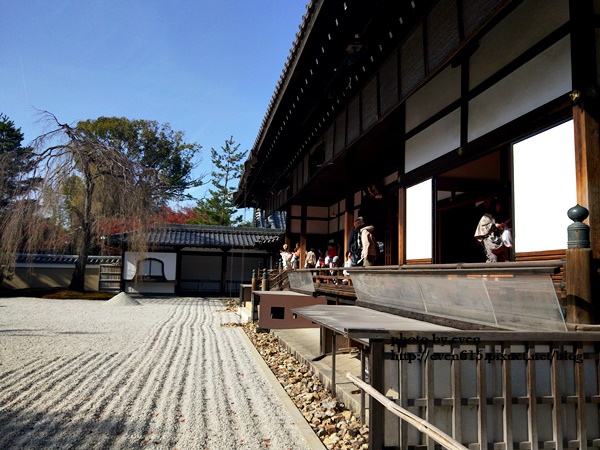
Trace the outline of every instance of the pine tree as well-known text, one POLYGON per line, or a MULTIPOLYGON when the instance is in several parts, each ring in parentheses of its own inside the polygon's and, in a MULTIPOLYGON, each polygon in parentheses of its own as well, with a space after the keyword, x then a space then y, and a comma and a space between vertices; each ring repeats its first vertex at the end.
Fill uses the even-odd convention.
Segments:
POLYGON ((242 224, 242 216, 233 216, 238 209, 233 202, 233 194, 235 193, 239 179, 242 173, 243 165, 243 161, 247 153, 246 151, 238 151, 240 144, 236 144, 231 136, 225 143, 220 152, 211 147, 211 160, 214 167, 211 173, 211 183, 215 189, 209 189, 207 198, 202 199, 198 201, 196 209, 199 219, 191 222, 193 223, 228 226, 236 226, 242 224))
POLYGON ((0 215, 7 208, 9 204, 13 203, 21 198, 21 192, 25 190, 30 186, 35 183, 36 180, 27 177, 27 173, 32 169, 31 162, 33 156, 31 147, 23 147, 22 142, 24 138, 23 134, 20 129, 15 126, 14 122, 9 119, 7 115, 0 113, 0 215))

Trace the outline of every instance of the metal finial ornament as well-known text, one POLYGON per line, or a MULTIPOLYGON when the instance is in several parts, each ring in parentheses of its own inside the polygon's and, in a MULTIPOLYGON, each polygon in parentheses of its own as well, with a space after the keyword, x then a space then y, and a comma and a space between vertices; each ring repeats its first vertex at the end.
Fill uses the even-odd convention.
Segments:
POLYGON ((583 222, 589 215, 589 211, 584 207, 578 204, 577 205, 569 209, 567 212, 568 217, 575 222, 583 222))
POLYGON ((582 222, 589 216, 589 211, 584 207, 578 204, 567 211, 567 216, 575 223, 573 223, 567 227, 567 233, 568 237, 567 244, 567 249, 584 248, 590 248, 590 230, 588 225, 582 222))

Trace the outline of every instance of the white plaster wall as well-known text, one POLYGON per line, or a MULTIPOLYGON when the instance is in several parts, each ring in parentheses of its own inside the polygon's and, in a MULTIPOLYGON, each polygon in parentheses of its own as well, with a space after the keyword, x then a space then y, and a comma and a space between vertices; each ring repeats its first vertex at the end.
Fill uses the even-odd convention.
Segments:
POLYGON ((339 222, 339 218, 337 217, 330 219, 329 224, 329 233, 334 233, 338 231, 339 231, 340 227, 339 222))
POLYGON ((398 171, 396 171, 384 178, 383 182, 384 186, 390 185, 398 180, 398 171))
POLYGON ((405 142, 405 171, 408 172, 417 168, 424 164, 457 148, 460 146, 460 110, 455 110, 405 142))
POLYGON ((290 209, 290 212, 291 216, 295 216, 296 217, 301 216, 301 205, 292 205, 290 209))
POLYGON ((295 233, 300 233, 301 231, 301 220, 299 219, 291 219, 290 222, 290 232, 295 233))
POLYGON ((124 280, 131 280, 136 276, 137 262, 144 259, 152 258, 160 260, 164 263, 164 274, 167 280, 172 281, 176 280, 176 253, 154 252, 148 252, 143 254, 136 252, 125 252, 124 259, 124 280))
POLYGON ((540 40, 558 28, 569 20, 569 9, 568 2, 564 0, 526 0, 480 40, 480 47, 469 60, 470 72, 469 82, 471 88, 476 86, 527 50, 540 40))
POLYGON ((330 217, 338 214, 339 203, 336 202, 329 207, 329 215, 330 217))
POLYGON ((307 209, 307 217, 312 218, 327 218, 329 209, 326 207, 308 206, 307 209))
POLYGON ((325 220, 308 220, 306 226, 306 232, 309 234, 328 234, 328 228, 329 222, 325 220))
POLYGON ((410 131, 418 125, 425 121, 460 97, 460 68, 452 68, 449 66, 406 100, 406 130, 410 131))
POLYGON ((473 99, 469 104, 469 117, 468 140, 471 141, 570 91, 572 89, 570 49, 570 37, 566 37, 473 99))
POLYGON ((136 282, 128 281, 126 283, 125 292, 132 294, 174 294, 175 292, 175 287, 174 283, 158 283, 154 282, 152 283, 136 282))
POLYGON ((329 220, 311 220, 311 218, 329 219, 329 207, 307 206, 307 213, 306 232, 310 234, 327 234, 329 231, 329 220))

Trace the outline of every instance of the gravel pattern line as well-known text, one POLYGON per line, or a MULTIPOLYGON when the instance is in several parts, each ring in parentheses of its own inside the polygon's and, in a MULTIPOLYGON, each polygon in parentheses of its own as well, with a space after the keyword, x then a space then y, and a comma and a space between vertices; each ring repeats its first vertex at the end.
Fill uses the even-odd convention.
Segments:
POLYGON ((182 298, 138 299, 141 306, 117 306, 98 301, 3 298, 0 302, 0 449, 131 449, 149 446, 159 449, 309 449, 308 445, 279 398, 259 370, 239 329, 221 325, 239 320, 234 313, 223 309, 222 300, 182 298))

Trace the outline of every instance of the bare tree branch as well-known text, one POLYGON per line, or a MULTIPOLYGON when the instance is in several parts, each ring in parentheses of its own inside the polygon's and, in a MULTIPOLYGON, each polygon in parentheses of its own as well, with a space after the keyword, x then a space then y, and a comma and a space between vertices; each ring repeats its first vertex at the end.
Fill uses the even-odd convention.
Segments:
MULTIPOLYGON (((172 180, 189 180, 190 164, 180 176, 168 178, 161 173, 161 168, 155 165, 147 165, 148 161, 156 161, 155 154, 145 160, 139 149, 136 157, 126 149, 128 145, 118 139, 102 139, 94 130, 89 121, 75 127, 61 122, 51 112, 43 111, 41 117, 46 131, 33 141, 32 171, 22 174, 22 180, 36 180, 29 183, 19 183, 20 189, 13 192, 11 205, 0 218, 0 267, 11 267, 18 252, 55 251, 69 251, 77 253, 78 260, 71 288, 83 291, 85 267, 90 249, 98 245, 99 237, 107 231, 101 227, 109 220, 121 220, 124 232, 134 228, 141 232, 131 237, 129 244, 133 250, 146 251, 145 231, 151 226, 157 206, 186 186, 184 182, 174 188, 172 180)), ((201 148, 193 143, 189 156, 201 148)), ((5 159, 4 155, 0 160, 0 177, 5 159)), ((169 168, 161 161, 162 169, 169 168)))

